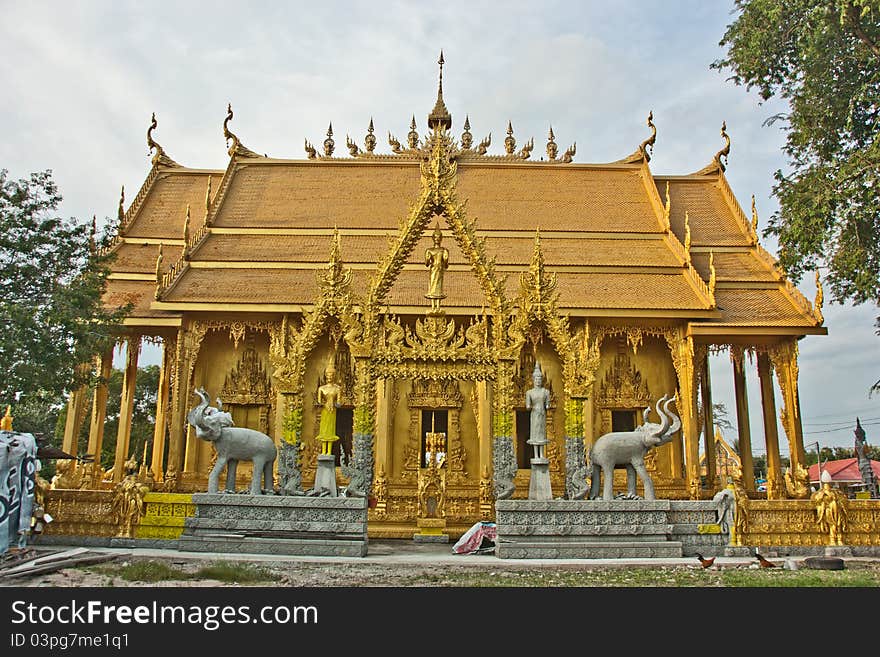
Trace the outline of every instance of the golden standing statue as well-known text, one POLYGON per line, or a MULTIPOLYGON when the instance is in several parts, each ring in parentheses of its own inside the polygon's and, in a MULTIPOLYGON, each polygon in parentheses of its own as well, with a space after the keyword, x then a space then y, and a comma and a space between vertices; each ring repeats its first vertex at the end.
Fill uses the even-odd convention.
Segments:
POLYGON ((833 546, 843 545, 842 536, 846 529, 847 519, 846 498, 840 490, 831 486, 831 478, 827 471, 823 471, 821 489, 812 495, 811 499, 816 505, 816 512, 817 522, 821 531, 829 534, 829 544, 833 546))
POLYGON ((425 297, 431 301, 431 312, 440 312, 440 300, 446 297, 443 291, 443 283, 444 273, 449 263, 449 253, 447 249, 441 246, 442 232, 438 223, 433 234, 433 242, 434 246, 427 249, 425 255, 426 266, 430 271, 428 291, 425 297))
POLYGON ((326 383, 318 388, 318 402, 323 405, 321 412, 320 426, 318 439, 321 443, 321 454, 331 454, 333 443, 340 439, 336 434, 336 420, 341 388, 335 381, 335 365, 331 356, 325 371, 326 383))

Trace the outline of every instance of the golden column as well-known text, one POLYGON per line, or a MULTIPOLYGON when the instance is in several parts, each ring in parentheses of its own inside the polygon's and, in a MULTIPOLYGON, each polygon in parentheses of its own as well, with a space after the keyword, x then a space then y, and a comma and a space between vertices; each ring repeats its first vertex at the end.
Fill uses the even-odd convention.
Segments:
POLYGON ((700 391, 703 408, 703 420, 704 450, 706 462, 706 479, 710 488, 714 488, 716 479, 716 461, 715 438, 709 360, 708 352, 705 346, 699 346, 700 376, 700 391))
POLYGON ((103 354, 98 357, 96 367, 100 377, 94 392, 87 453, 93 456, 91 484, 96 487, 101 481, 103 474, 101 463, 101 452, 103 444, 104 428, 108 393, 107 382, 111 374, 114 347, 110 346, 103 354))
POLYGON ((792 339, 770 350, 769 355, 778 380, 782 398, 783 406, 780 416, 788 441, 792 471, 796 472, 796 464, 805 467, 805 456, 798 390, 798 349, 796 340, 792 339))
MULTIPOLYGON (((86 398, 88 387, 84 382, 71 391, 68 401, 64 432, 61 449, 71 455, 78 456, 78 437, 84 417, 86 405, 86 398)), ((82 363, 77 368, 77 376, 85 378, 92 369, 91 363, 82 363)))
POLYGON ((377 402, 375 446, 376 456, 376 473, 383 469, 385 473, 391 474, 391 435, 393 424, 392 409, 390 408, 391 392, 394 382, 388 378, 380 378, 376 380, 377 402))
POLYGON ((685 328, 678 328, 666 335, 678 381, 678 405, 685 445, 686 469, 688 491, 691 499, 700 499, 701 489, 699 459, 699 433, 697 423, 695 364, 693 339, 686 335, 685 328))
POLYGON ((739 452, 742 469, 742 480, 744 487, 747 491, 754 491, 755 487, 754 478, 754 470, 751 441, 750 428, 749 410, 744 363, 744 353, 742 347, 732 347, 730 353, 733 369, 735 394, 739 452))
POLYGON ((491 475, 493 471, 492 462, 492 405, 489 386, 486 380, 480 380, 475 382, 478 405, 476 411, 478 441, 479 445, 479 473, 487 472, 491 475))
POLYGON ((128 457, 130 442, 131 426, 135 392, 138 361, 141 341, 141 335, 132 335, 126 339, 126 366, 123 380, 120 403, 120 411, 116 441, 115 458, 113 468, 113 482, 121 482, 124 472, 124 465, 128 457))
POLYGON ((779 447, 771 362, 767 353, 762 352, 758 354, 758 371, 761 388, 762 408, 765 434, 767 469, 767 499, 780 499, 785 497, 782 485, 782 477, 779 447))
POLYGON ((164 470, 163 466, 167 426, 170 386, 170 370, 173 364, 174 341, 164 338, 162 348, 162 362, 159 377, 156 406, 151 468, 156 481, 161 481, 164 470))

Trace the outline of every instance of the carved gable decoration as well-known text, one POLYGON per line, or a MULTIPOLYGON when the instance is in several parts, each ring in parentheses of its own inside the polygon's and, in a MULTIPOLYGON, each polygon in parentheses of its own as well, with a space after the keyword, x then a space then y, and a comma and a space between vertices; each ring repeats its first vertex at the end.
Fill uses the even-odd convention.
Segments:
POLYGON ((408 396, 408 407, 413 408, 461 408, 464 399, 456 380, 414 379, 411 391, 408 396))
POLYGON ((624 353, 618 353, 615 357, 614 362, 602 381, 596 401, 600 407, 611 408, 645 408, 650 402, 650 394, 646 383, 642 378, 641 374, 630 361, 629 357, 624 353))
POLYGON ((257 352, 252 346, 248 346, 231 372, 227 374, 220 396, 224 404, 255 405, 264 405, 270 403, 270 383, 264 366, 257 352))

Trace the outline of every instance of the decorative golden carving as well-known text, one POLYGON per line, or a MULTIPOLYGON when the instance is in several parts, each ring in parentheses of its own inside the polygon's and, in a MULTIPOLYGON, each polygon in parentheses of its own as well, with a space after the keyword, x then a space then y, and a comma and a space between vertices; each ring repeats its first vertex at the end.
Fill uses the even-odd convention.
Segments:
POLYGON ((823 286, 822 288, 820 273, 818 269, 816 269, 815 274, 816 294, 813 309, 815 317, 820 325, 824 323, 824 317, 822 310, 824 299, 823 286))
POLYGON ((615 357, 601 384, 594 400, 597 411, 601 414, 602 424, 602 433, 609 433, 612 429, 612 410, 626 410, 641 411, 650 404, 651 398, 647 383, 625 353, 618 353, 615 357))
POLYGON ((482 520, 487 521, 491 520, 494 516, 494 504, 493 483, 489 471, 488 466, 484 466, 479 483, 479 496, 480 516, 482 520))
POLYGON ((333 136, 332 121, 328 126, 328 130, 326 134, 326 137, 323 142, 323 153, 326 158, 332 157, 335 147, 335 142, 332 137, 333 136))
POLYGON ((726 131, 726 121, 723 121, 720 133, 722 138, 725 139, 725 146, 714 155, 714 161, 722 171, 726 171, 726 165, 730 149, 731 141, 729 136, 726 131), (724 160, 722 163, 722 156, 724 160))
POLYGON ((751 221, 750 225, 751 229, 752 243, 757 245, 758 237, 758 213, 756 207, 756 203, 755 196, 756 195, 752 194, 751 199, 751 221))
POLYGON ((657 131, 653 121, 653 112, 650 110, 647 120, 647 126, 651 129, 652 133, 650 137, 641 143, 638 150, 642 153, 646 161, 650 161, 656 139, 657 131), (648 150, 650 146, 650 151, 648 150))
POLYGON ((260 157, 258 154, 245 147, 237 136, 228 129, 228 123, 233 119, 233 111, 229 102, 227 110, 227 115, 223 123, 223 133, 228 147, 229 145, 228 154, 231 157, 237 155, 244 157, 260 157), (233 145, 229 146, 230 139, 233 145))
POLYGON ((227 374, 219 396, 225 404, 240 405, 262 405, 271 403, 271 387, 265 368, 256 350, 252 345, 248 345, 231 372, 227 374))
POLYGON ((557 156, 558 151, 558 147, 555 141, 555 137, 551 125, 548 136, 548 141, 546 147, 546 151, 549 161, 555 161, 557 156))
POLYGON ((383 520, 387 517, 388 485, 384 465, 379 464, 379 468, 374 480, 372 489, 376 502, 374 513, 377 520, 383 520))
POLYGON ((446 515, 445 501, 446 487, 445 454, 445 433, 434 433, 428 432, 426 436, 426 445, 427 467, 418 469, 418 519, 445 519, 446 515))
POLYGON ((689 215, 688 211, 685 212, 684 231, 684 242, 683 244, 688 261, 690 263, 691 256, 690 252, 691 246, 691 233, 689 219, 689 215))
POLYGON ((139 482, 136 475, 137 463, 132 459, 125 463, 126 470, 129 474, 115 486, 111 506, 111 512, 113 521, 119 529, 117 536, 125 538, 133 538, 135 527, 143 514, 144 508, 144 497, 150 490, 149 486, 139 482))
POLYGON ((788 497, 794 499, 804 499, 809 497, 809 478, 808 471, 803 467, 799 463, 795 462, 792 467, 787 468, 784 474, 784 481, 788 497))
POLYGON ((152 166, 162 165, 172 167, 181 166, 168 156, 165 151, 152 137, 152 132, 157 128, 157 122, 155 112, 152 114, 150 127, 148 128, 147 137, 148 153, 152 153, 153 149, 156 151, 151 160, 152 166))

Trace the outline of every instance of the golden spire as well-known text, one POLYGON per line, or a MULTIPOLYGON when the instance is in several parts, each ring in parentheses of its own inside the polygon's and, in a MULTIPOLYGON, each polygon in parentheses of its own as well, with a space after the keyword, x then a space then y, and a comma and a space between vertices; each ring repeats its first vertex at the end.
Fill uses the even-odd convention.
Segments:
POLYGON ((470 131, 469 117, 470 116, 466 115, 466 119, 464 125, 464 130, 461 137, 461 145, 462 149, 466 150, 470 150, 472 146, 473 142, 473 136, 470 131))
POLYGON ((13 430, 12 426, 13 418, 11 414, 11 405, 7 405, 6 411, 4 416, 0 420, 0 430, 9 431, 13 430))
POLYGON ((710 251, 709 262, 709 271, 710 275, 709 282, 709 293, 713 300, 714 300, 716 286, 717 280, 716 271, 714 263, 714 251, 710 251))
POLYGON ((551 124, 548 136, 548 142, 546 148, 547 155, 549 160, 553 161, 557 158, 558 148, 555 142, 555 138, 551 124))
POLYGON ((689 221, 689 215, 687 211, 685 212, 684 233, 684 247, 688 254, 688 258, 690 258, 691 238, 691 233, 689 221))
POLYGON ((814 307, 814 313, 820 324, 824 323, 824 318, 822 310, 824 299, 824 294, 818 267, 815 272, 816 292, 814 307))
POLYGON ((333 133, 332 128, 332 121, 329 124, 326 138, 323 143, 323 148, 325 157, 331 157, 334 151, 335 147, 335 143, 332 137, 333 133))
POLYGON ((731 141, 729 136, 726 131, 726 121, 723 121, 720 134, 722 138, 724 138, 726 142, 724 147, 715 154, 714 159, 722 171, 726 170, 726 166, 727 160, 730 150, 731 141), (724 162, 722 162, 722 157, 724 158, 724 162))
POLYGON ((377 142, 376 138, 374 134, 374 127, 373 118, 371 117, 365 139, 365 148, 368 153, 373 153, 377 142))
POLYGON ((445 105, 443 98, 443 90, 442 86, 443 78, 443 66, 445 63, 442 50, 441 50, 438 62, 440 68, 437 100, 433 109, 428 116, 428 123, 429 127, 434 128, 442 127, 446 129, 451 129, 452 123, 452 118, 445 105))
POLYGON ((758 213, 757 213, 755 196, 756 195, 752 194, 751 199, 751 211, 752 215, 751 220, 751 227, 753 235, 755 242, 757 242, 758 236, 758 213))
POLYGON ((187 204, 186 209, 185 218, 183 226, 184 254, 186 252, 186 248, 188 244, 189 240, 190 211, 190 204, 187 204))
POLYGON ((120 228, 124 220, 124 204, 125 198, 124 189, 124 185, 122 185, 121 189, 117 215, 118 224, 120 228))
POLYGON ((408 140, 408 145, 409 149, 413 150, 418 148, 419 137, 418 133, 416 129, 416 120, 413 114, 411 122, 410 131, 407 136, 408 140))
POLYGON ((653 122, 653 112, 651 110, 647 119, 647 125, 652 131, 651 136, 640 144, 639 149, 642 153, 647 161, 650 161, 656 139, 657 130, 653 122), (648 151, 648 147, 650 147, 650 152, 648 151))
POLYGON ((152 165, 161 164, 167 166, 178 166, 178 164, 169 157, 167 155, 164 150, 152 137, 152 132, 157 126, 157 122, 155 113, 152 113, 151 122, 147 132, 147 137, 148 153, 152 153, 153 149, 156 151, 151 160, 152 165))
POLYGON ((516 145, 516 141, 513 135, 512 123, 509 120, 507 131, 507 136, 504 141, 505 150, 508 155, 513 155, 515 150, 516 145))
POLYGON ((669 181, 667 181, 666 186, 665 194, 664 217, 664 229, 668 231, 671 225, 670 218, 671 210, 670 187, 669 181))

